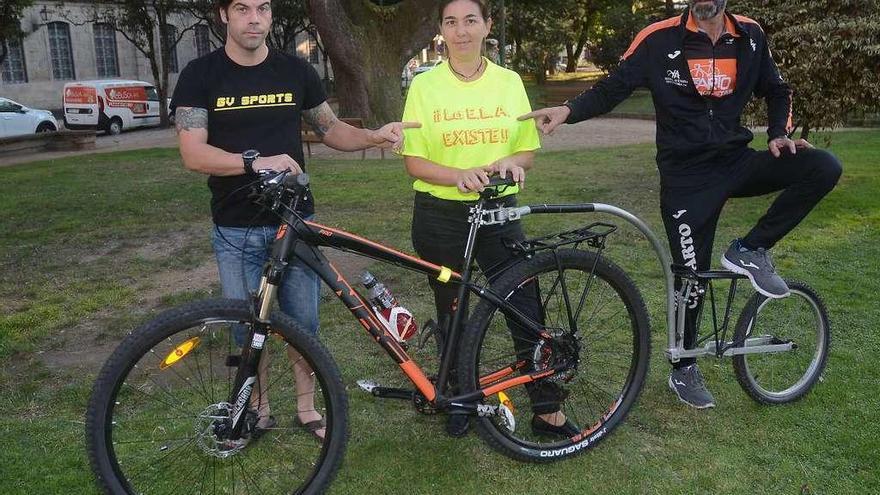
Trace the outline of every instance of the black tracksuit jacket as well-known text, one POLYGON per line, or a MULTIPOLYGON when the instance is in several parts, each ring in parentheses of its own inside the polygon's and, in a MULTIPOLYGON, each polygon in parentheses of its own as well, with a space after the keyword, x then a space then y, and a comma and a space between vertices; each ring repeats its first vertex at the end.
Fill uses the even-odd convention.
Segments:
POLYGON ((768 134, 770 139, 786 135, 791 127, 791 89, 783 80, 771 55, 764 32, 756 22, 745 17, 727 14, 737 32, 737 81, 734 93, 720 98, 701 96, 695 88, 684 52, 684 40, 689 13, 685 11, 683 15, 653 24, 639 33, 616 70, 567 104, 572 111, 566 123, 576 123, 608 112, 625 99, 638 87, 650 89, 656 111, 657 135, 657 164, 664 182, 680 177, 701 175, 714 164, 729 163, 743 153, 754 135, 740 123, 743 109, 753 95, 766 99, 768 111, 768 134))

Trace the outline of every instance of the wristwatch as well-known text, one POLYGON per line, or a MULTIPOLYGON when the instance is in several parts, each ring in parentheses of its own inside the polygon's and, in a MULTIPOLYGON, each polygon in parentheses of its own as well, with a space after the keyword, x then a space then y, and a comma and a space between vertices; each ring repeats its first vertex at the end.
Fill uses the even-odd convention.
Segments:
POLYGON ((244 166, 245 173, 251 175, 255 174, 253 164, 258 157, 259 159, 260 153, 256 150, 250 149, 252 150, 247 150, 242 153, 242 157, 244 166))

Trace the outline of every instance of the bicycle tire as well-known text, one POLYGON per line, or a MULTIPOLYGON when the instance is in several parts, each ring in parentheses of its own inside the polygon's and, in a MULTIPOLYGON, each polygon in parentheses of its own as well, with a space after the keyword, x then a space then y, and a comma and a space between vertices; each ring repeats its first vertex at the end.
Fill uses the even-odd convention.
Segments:
POLYGON ((176 493, 186 489, 202 493, 321 493, 335 475, 341 463, 347 438, 347 400, 339 371, 329 353, 316 338, 301 331, 291 317, 276 311, 270 317, 270 332, 263 349, 276 357, 266 359, 268 370, 264 389, 256 382, 253 391, 264 390, 276 424, 237 449, 217 441, 218 417, 229 411, 228 399, 237 367, 235 353, 240 352, 231 335, 230 324, 248 324, 252 316, 246 301, 223 299, 201 300, 167 311, 130 333, 110 356, 95 381, 86 416, 86 440, 91 467, 102 490, 107 494, 176 493), (323 444, 293 419, 297 413, 293 366, 285 355, 290 348, 296 350, 315 372, 315 406, 328 423, 323 444))
POLYGON ((757 293, 753 294, 744 307, 738 319, 733 341, 738 343, 753 335, 762 335, 766 331, 772 331, 771 335, 780 341, 792 340, 798 347, 794 350, 764 354, 742 354, 733 356, 733 365, 738 382, 746 393, 757 402, 770 405, 788 403, 798 400, 808 393, 821 377, 825 367, 831 342, 831 326, 824 302, 814 289, 799 281, 786 281, 791 292, 790 296, 780 299, 771 299, 757 293), (758 318, 753 318, 754 308, 757 308, 758 318), (756 320, 759 329, 757 333, 753 329, 756 320))
MULTIPOLYGON (((636 286, 624 271, 604 257, 591 252, 568 249, 542 253, 512 268, 493 285, 493 290, 506 300, 531 291, 533 300, 539 300, 543 324, 552 337, 542 343, 528 342, 512 333, 497 307, 487 300, 482 300, 475 309, 459 348, 459 378, 465 393, 477 390, 480 376, 485 376, 514 356, 520 363, 528 353, 534 357, 520 371, 520 375, 538 370, 546 349, 569 347, 567 351, 549 353, 576 363, 570 377, 559 381, 541 379, 528 386, 520 385, 504 391, 514 410, 512 415, 516 423, 512 431, 500 417, 476 417, 476 429, 481 438, 493 448, 514 459, 529 462, 549 462, 570 457, 591 448, 620 424, 636 401, 646 377, 650 353, 650 323, 644 302, 636 286), (548 407, 547 403, 564 412, 580 433, 571 437, 546 438, 535 433, 529 424, 537 407, 548 407), (572 339, 569 325, 572 314, 577 325, 577 338, 572 339), (564 305, 565 294, 570 291, 577 304, 564 305), (530 345, 535 345, 535 351, 524 351, 530 345), (547 394, 556 398, 544 403, 547 394), (549 314, 562 309, 564 315, 549 314), (518 339, 522 348, 513 348, 518 339), (541 299, 533 299, 537 292, 541 299), (569 344, 578 341, 578 347, 569 344)), ((484 402, 493 403, 496 393, 484 398, 484 402)))

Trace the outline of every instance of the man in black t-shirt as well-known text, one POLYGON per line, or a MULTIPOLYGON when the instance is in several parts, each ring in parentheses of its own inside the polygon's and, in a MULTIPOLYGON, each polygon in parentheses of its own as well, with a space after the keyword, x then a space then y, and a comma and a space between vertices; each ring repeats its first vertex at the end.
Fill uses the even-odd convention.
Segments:
MULTIPOLYGON (((376 146, 400 148, 403 138, 404 125, 396 121, 377 130, 355 128, 337 119, 327 102, 320 78, 312 66, 300 58, 268 48, 266 38, 272 23, 271 3, 267 0, 217 0, 219 16, 227 28, 227 40, 224 47, 191 62, 180 74, 172 100, 182 159, 188 169, 209 175, 208 184, 212 194, 211 207, 214 224, 214 245, 224 297, 247 299, 248 293, 258 288, 262 267, 269 254, 279 223, 277 217, 264 211, 247 197, 256 170, 303 172, 304 164, 301 137, 301 119, 305 120, 330 147, 347 152, 376 146), (260 155, 254 160, 248 150, 256 150, 260 155)), ((319 280, 314 272, 297 260, 288 267, 277 295, 281 309, 295 319, 303 329, 314 334, 318 329, 319 280)), ((314 380, 308 367, 298 356, 292 356, 298 394, 298 421, 321 440, 324 434, 323 419, 314 407, 313 396, 314 380)), ((265 392, 266 380, 261 380, 251 405, 260 417, 256 428, 267 428, 273 425, 265 392)), ((315 207, 311 199, 300 206, 303 215, 312 215, 315 207)), ((235 338, 240 345, 244 337, 239 330, 235 338)))

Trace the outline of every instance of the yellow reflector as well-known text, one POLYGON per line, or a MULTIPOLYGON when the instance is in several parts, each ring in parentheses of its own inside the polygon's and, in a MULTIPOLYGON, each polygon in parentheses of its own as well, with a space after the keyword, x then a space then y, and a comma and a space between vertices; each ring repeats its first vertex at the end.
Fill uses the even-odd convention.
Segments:
POLYGON ((194 337, 182 343, 169 353, 159 366, 163 370, 171 366, 184 357, 198 346, 200 342, 200 337, 194 337))
POLYGON ((507 395, 502 391, 498 392, 498 396, 500 404, 508 408, 512 414, 515 410, 515 409, 511 401, 507 395))
POLYGON ((449 281, 451 277, 452 273, 452 271, 449 267, 442 266, 441 269, 440 273, 437 278, 438 281, 445 283, 449 281))

